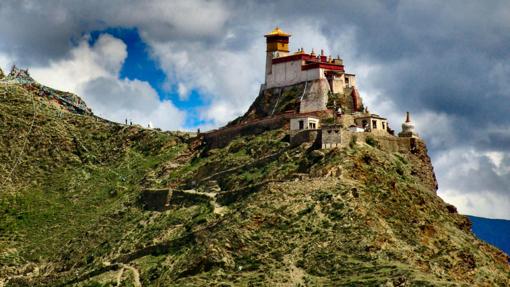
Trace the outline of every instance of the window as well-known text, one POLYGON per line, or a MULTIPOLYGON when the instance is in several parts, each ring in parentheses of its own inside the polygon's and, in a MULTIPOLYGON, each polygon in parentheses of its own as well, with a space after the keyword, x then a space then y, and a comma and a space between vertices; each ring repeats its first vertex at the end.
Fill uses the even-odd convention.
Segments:
POLYGON ((385 130, 385 122, 382 122, 382 129, 385 130))
POLYGON ((309 125, 310 130, 311 129, 315 129, 316 127, 316 123, 310 122, 309 125))
POLYGON ((367 120, 363 120, 362 123, 362 127, 365 128, 366 128, 368 124, 367 120))
POLYGON ((305 121, 301 120, 299 122, 299 128, 300 130, 304 129, 304 122, 305 121))
POLYGON ((372 120, 372 125, 373 129, 377 129, 377 120, 372 120))

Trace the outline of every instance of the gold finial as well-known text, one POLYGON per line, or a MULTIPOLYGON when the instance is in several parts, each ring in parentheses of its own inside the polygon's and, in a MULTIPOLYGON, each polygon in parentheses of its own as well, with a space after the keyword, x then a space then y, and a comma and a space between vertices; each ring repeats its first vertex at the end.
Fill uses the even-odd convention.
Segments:
POLYGON ((408 112, 406 112, 406 121, 404 122, 408 123, 411 122, 410 117, 410 113, 408 112))
POLYGON ((325 50, 321 49, 321 56, 324 56, 324 51, 325 50))
POLYGON ((312 49, 310 55, 313 56, 315 56, 316 55, 313 48, 312 49))
POLYGON ((282 31, 277 25, 271 32, 265 35, 265 37, 280 36, 286 37, 290 37, 291 35, 282 31))

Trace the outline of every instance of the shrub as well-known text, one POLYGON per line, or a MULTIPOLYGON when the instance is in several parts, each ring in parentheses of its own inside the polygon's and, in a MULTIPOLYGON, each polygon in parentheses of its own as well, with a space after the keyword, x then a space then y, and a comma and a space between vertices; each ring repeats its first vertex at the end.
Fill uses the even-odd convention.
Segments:
POLYGON ((350 140, 349 145, 350 148, 354 148, 356 146, 357 140, 357 135, 353 135, 350 140))
POLYGON ((376 139, 370 136, 368 136, 365 141, 366 141, 367 144, 373 147, 378 147, 378 143, 376 139))

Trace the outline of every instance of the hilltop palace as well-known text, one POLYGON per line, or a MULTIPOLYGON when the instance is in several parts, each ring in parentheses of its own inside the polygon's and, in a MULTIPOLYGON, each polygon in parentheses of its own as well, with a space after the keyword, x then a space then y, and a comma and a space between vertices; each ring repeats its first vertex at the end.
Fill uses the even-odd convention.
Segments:
POLYGON ((246 114, 230 123, 224 128, 207 133, 204 137, 206 141, 213 145, 225 145, 234 135, 247 134, 283 127, 289 130, 291 144, 299 144, 305 142, 313 142, 317 147, 322 149, 340 147, 351 142, 375 138, 379 141, 390 143, 398 149, 400 139, 419 139, 408 112, 401 131, 396 137, 393 130, 389 127, 387 119, 376 114, 370 113, 363 103, 358 90, 355 75, 345 72, 343 61, 340 57, 333 58, 325 55, 323 49, 318 55, 313 50, 308 54, 302 47, 292 54, 289 50, 289 39, 291 35, 284 32, 278 28, 265 35, 266 41, 266 52, 265 81, 261 86, 259 95, 246 114))

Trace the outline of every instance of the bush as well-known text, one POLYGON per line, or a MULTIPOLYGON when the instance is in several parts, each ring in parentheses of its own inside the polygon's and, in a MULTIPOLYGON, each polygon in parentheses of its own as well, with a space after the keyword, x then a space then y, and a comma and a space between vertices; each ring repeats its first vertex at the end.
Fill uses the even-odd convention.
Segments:
POLYGON ((368 136, 365 141, 366 141, 367 144, 373 147, 378 147, 378 144, 377 140, 370 136, 368 136))
POLYGON ((356 146, 357 140, 357 135, 353 135, 350 140, 349 145, 350 148, 354 148, 356 146))

